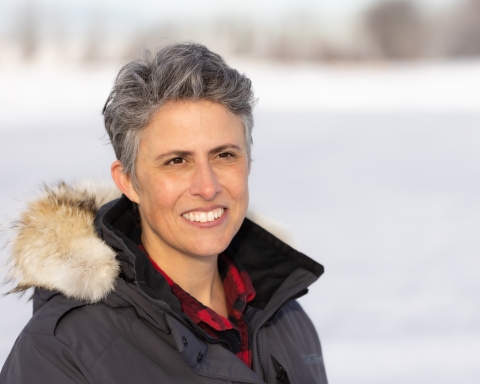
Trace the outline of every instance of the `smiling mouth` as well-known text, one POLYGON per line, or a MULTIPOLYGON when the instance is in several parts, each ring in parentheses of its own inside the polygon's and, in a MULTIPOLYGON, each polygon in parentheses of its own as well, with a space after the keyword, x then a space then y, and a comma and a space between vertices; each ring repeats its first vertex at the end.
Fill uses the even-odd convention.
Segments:
POLYGON ((209 222, 214 221, 220 218, 224 213, 224 209, 223 208, 219 208, 208 212, 192 212, 186 213, 182 215, 184 218, 193 222, 209 222))

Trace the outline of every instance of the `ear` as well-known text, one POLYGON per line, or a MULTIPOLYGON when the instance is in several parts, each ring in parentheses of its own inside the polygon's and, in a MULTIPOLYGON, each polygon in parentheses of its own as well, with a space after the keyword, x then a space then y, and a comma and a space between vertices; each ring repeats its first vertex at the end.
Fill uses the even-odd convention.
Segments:
POLYGON ((132 201, 138 204, 139 200, 138 195, 133 185, 130 175, 123 171, 123 166, 119 160, 112 163, 111 170, 112 179, 120 190, 126 196, 132 201))

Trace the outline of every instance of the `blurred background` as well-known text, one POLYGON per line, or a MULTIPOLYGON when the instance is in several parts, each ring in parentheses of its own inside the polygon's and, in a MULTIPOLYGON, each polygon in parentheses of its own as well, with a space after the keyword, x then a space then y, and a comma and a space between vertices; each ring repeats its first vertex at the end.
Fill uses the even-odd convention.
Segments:
MULTIPOLYGON (((115 157, 104 135, 101 111, 118 69, 145 49, 154 50, 173 41, 200 41, 223 56, 234 67, 251 78, 258 98, 251 179, 251 210, 258 219, 272 227, 292 245, 324 265, 326 272, 301 301, 320 334, 329 381, 334 384, 480 383, 480 113, 480 0, 295 0, 274 0, 226 2, 219 0, 138 1, 116 0, 2 0, 0 7, 0 222, 9 223, 44 183, 85 178, 109 179, 109 166, 115 157)), ((28 295, 0 297, 0 364, 4 361, 19 333, 32 315, 28 295)), ((4 244, 11 234, 4 223, 0 239, 4 244)), ((8 246, 0 251, 2 262, 8 260, 8 246)))

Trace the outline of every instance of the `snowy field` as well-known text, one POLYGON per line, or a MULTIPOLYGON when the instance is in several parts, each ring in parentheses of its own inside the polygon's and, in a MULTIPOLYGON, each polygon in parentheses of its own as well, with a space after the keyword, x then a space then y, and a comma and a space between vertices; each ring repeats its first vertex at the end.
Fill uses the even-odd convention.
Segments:
MULTIPOLYGON (((254 132, 254 159, 251 177, 251 210, 276 224, 294 246, 325 266, 326 272, 300 302, 313 320, 321 337, 329 382, 333 384, 415 384, 434 383, 471 384, 480 382, 480 164, 480 66, 479 62, 450 65, 400 65, 382 68, 317 68, 310 66, 273 66, 239 63, 252 78, 260 100, 254 132)), ((44 68, 0 68, 0 222, 6 222, 15 217, 25 199, 34 195, 42 183, 87 178, 108 179, 113 152, 104 137, 100 111, 118 67, 86 71, 73 68, 52 71, 44 68)), ((0 298, 0 365, 5 360, 18 334, 31 316, 31 307, 27 295, 21 298, 9 296, 0 298)), ((0 250, 2 261, 8 257, 7 250, 0 250)))

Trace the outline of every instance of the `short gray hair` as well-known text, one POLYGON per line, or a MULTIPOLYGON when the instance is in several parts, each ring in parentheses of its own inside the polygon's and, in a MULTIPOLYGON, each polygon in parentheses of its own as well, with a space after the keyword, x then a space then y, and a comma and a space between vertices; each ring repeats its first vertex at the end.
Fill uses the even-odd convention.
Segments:
POLYGON ((142 130, 147 126, 160 107, 170 101, 181 100, 194 100, 205 99, 222 104, 241 119, 244 125, 246 146, 249 164, 251 160, 252 131, 254 122, 252 111, 255 101, 250 79, 227 65, 221 56, 211 51, 202 45, 194 43, 178 43, 164 47, 153 56, 149 51, 145 51, 143 58, 126 64, 119 72, 103 109, 105 126, 117 158, 122 164, 124 172, 131 176, 134 186, 138 187, 135 175, 135 164, 142 130))

